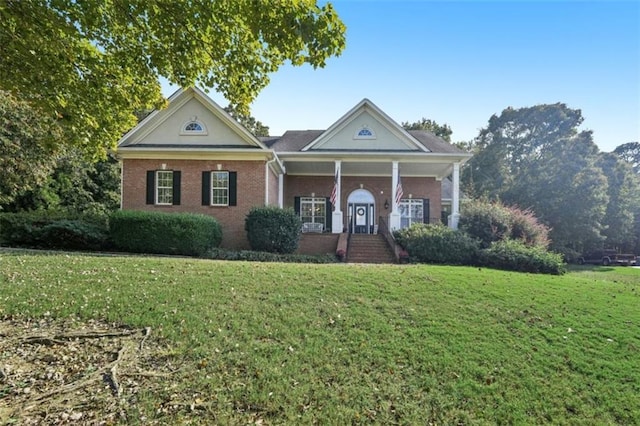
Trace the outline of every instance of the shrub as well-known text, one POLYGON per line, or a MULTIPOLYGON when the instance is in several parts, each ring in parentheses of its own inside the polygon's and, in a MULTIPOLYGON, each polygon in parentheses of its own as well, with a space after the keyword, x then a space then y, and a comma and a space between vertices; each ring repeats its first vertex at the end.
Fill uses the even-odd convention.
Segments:
POLYGON ((494 242, 489 248, 481 250, 479 254, 479 261, 480 265, 498 269, 532 273, 561 274, 565 273, 565 268, 562 257, 560 254, 550 252, 540 246, 527 246, 520 241, 512 240, 506 240, 504 241, 494 242))
POLYGON ((509 237, 511 230, 511 222, 509 214, 501 204, 482 201, 471 201, 463 206, 459 224, 459 228, 473 238, 478 239, 483 248, 489 247, 492 242, 502 240, 509 237))
POLYGON ((334 263, 338 262, 335 256, 327 254, 323 255, 309 255, 272 253, 261 251, 240 250, 236 251, 217 248, 207 252, 206 257, 212 259, 234 261, 247 261, 270 262, 306 263, 334 263))
POLYGON ((174 254, 194 256, 202 256, 209 250, 218 246, 222 238, 222 229, 215 218, 201 214, 130 211, 117 211, 111 216, 110 225, 110 236, 116 248, 125 251, 144 253, 169 254, 174 254))
POLYGON ((108 238, 108 234, 107 230, 91 223, 78 220, 60 220, 44 226, 40 229, 40 247, 57 249, 78 250, 99 250, 106 247, 108 238))
POLYGON ((467 233, 472 237, 480 240, 483 248, 489 247, 493 242, 513 239, 522 241, 525 245, 547 247, 550 242, 548 237, 549 228, 538 221, 533 212, 529 210, 522 210, 513 206, 509 207, 497 202, 492 203, 482 200, 475 200, 464 205, 459 225, 461 230, 467 233))
POLYGON ((245 229, 247 232, 247 237, 252 250, 259 251, 264 251, 274 253, 292 253, 297 249, 302 225, 300 219, 292 209, 284 209, 269 206, 271 207, 253 207, 245 219, 245 229))
POLYGON ((41 210, 37 211, 0 214, 0 242, 10 246, 60 249, 95 250, 103 248, 107 245, 108 236, 107 232, 108 226, 106 216, 102 215, 90 215, 75 213, 64 210, 41 210))
POLYGON ((430 263, 453 264, 462 264, 464 265, 473 264, 479 246, 478 242, 462 232, 457 231, 440 224, 415 224, 410 227, 395 232, 394 236, 398 242, 404 249, 408 251, 411 261, 430 263))

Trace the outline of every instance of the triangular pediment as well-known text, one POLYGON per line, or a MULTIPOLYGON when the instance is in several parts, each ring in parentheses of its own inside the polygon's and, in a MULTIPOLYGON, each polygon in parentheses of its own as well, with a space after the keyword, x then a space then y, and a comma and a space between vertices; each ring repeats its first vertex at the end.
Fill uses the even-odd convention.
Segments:
POLYGON ((429 150, 369 100, 364 99, 317 138, 301 150, 304 151, 334 151, 375 152, 429 152, 429 150))
POLYGON ((166 148, 189 148, 193 147, 214 149, 231 148, 267 149, 261 142, 241 125, 234 120, 228 113, 200 90, 196 88, 188 88, 177 92, 169 98, 169 104, 167 108, 153 112, 122 138, 118 144, 119 148, 135 147, 166 148))

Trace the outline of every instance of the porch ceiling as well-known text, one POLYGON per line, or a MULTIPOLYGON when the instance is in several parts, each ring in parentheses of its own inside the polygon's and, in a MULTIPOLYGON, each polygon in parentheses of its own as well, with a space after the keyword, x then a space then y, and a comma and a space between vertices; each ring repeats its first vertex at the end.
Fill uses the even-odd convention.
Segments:
MULTIPOLYGON (((399 167, 401 176, 429 177, 443 178, 451 174, 452 170, 452 161, 440 162, 423 162, 399 161, 399 167)), ((384 160, 378 161, 364 161, 342 160, 341 167, 341 174, 351 176, 392 176, 392 163, 389 159, 384 160)), ((305 161, 285 160, 284 164, 288 175, 307 175, 320 176, 325 175, 332 176, 335 172, 334 161, 317 160, 315 161, 305 161)))

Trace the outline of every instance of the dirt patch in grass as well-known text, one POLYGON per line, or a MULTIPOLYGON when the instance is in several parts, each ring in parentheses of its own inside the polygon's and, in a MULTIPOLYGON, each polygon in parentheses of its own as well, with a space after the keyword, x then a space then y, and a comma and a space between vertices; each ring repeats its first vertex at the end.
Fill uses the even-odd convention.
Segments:
POLYGON ((165 384, 177 370, 165 346, 155 338, 151 328, 134 329, 96 321, 82 321, 74 319, 56 320, 47 317, 36 320, 17 318, 0 318, 0 424, 40 425, 45 424, 103 424, 126 423, 128 414, 136 403, 140 392, 152 392, 165 384))

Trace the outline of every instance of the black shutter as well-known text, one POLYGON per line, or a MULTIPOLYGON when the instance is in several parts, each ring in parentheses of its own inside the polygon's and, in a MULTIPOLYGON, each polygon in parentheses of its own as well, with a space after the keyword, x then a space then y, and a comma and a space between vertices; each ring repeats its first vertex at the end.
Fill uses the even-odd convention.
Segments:
POLYGON ((155 204, 155 171, 147 171, 146 192, 146 204, 155 204))
POLYGON ((181 171, 173 171, 173 200, 172 204, 175 205, 180 205, 181 199, 181 171))
POLYGON ((300 216, 301 205, 299 196, 295 196, 297 197, 294 197, 294 210, 297 215, 300 216))
POLYGON ((430 209, 430 203, 429 199, 423 199, 423 223, 428 224, 430 223, 430 212, 429 207, 430 209))
POLYGON ((229 206, 236 206, 237 204, 237 172, 229 172, 229 206))
POLYGON ((326 200, 326 211, 325 226, 325 230, 329 232, 332 230, 332 214, 333 206, 331 202, 329 197, 327 197, 326 200))
POLYGON ((202 171, 202 206, 208 206, 212 203, 210 201, 211 185, 211 171, 202 171))

